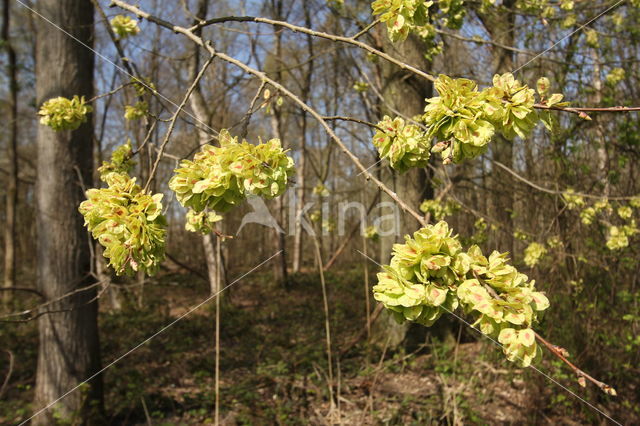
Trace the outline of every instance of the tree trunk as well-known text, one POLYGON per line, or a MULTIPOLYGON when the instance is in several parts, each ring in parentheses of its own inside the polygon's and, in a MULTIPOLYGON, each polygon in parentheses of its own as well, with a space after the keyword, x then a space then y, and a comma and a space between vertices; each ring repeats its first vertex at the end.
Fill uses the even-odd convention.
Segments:
MULTIPOLYGON (((274 264, 274 280, 285 288, 288 288, 288 277, 286 251, 286 235, 277 229, 273 229, 274 234, 275 248, 279 253, 274 264)), ((271 126, 274 137, 281 141, 283 148, 286 148, 286 142, 284 139, 284 130, 282 112, 278 105, 272 105, 273 111, 271 118, 271 126)), ((275 76, 277 81, 283 81, 283 77, 280 64, 285 63, 283 59, 282 38, 282 31, 276 31, 275 36, 275 56, 277 59, 275 76)), ((282 229, 287 229, 285 222, 285 211, 283 197, 279 197, 275 199, 276 216, 278 223, 282 229)), ((285 19, 282 15, 283 3, 278 0, 272 6, 278 19, 285 19)))
MULTIPOLYGON (((492 64, 493 72, 501 74, 514 71, 514 56, 513 52, 497 45, 513 46, 515 42, 515 0, 504 0, 503 5, 507 11, 489 9, 486 14, 480 15, 481 21, 494 42, 498 44, 493 46, 492 57, 492 64)), ((501 232, 501 238, 494 239, 497 246, 503 250, 507 250, 513 253, 515 249, 515 239, 511 237, 514 230, 514 223, 513 210, 515 201, 512 176, 506 171, 498 167, 493 166, 491 184, 496 194, 492 212, 487 212, 496 219, 505 232, 501 232)), ((509 167, 513 167, 513 142, 497 134, 491 143, 491 148, 493 159, 509 167)))
MULTIPOLYGON (((92 158, 93 136, 91 120, 74 131, 55 132, 42 124, 38 129, 37 146, 38 150, 36 194, 37 204, 37 281, 39 290, 48 301, 81 289, 91 283, 89 237, 83 226, 83 218, 78 212, 78 206, 84 198, 83 185, 92 185, 92 158)), ((38 321, 39 331, 39 345, 34 407, 40 408, 54 401, 70 389, 100 369, 96 292, 96 288, 76 293, 50 305, 47 309, 58 312, 41 316, 38 321)), ((36 39, 36 87, 37 105, 57 96, 71 97, 76 94, 90 99, 93 93, 93 79, 94 59, 91 51, 44 20, 38 20, 36 39)), ((91 423, 102 410, 102 390, 101 375, 82 388, 65 397, 50 409, 33 420, 34 425, 54 424, 54 418, 76 424, 91 423)), ((78 0, 41 0, 37 2, 38 12, 87 45, 93 45, 93 7, 91 2, 78 0)))
MULTIPOLYGON (((423 113, 426 98, 432 96, 432 86, 421 79, 389 63, 382 63, 381 68, 381 81, 385 82, 383 93, 386 105, 381 106, 383 113, 396 116, 395 110, 407 119, 423 113)), ((383 163, 385 169, 382 174, 387 184, 392 187, 399 197, 417 209, 424 198, 433 198, 433 191, 427 184, 427 175, 425 169, 412 169, 403 174, 393 172, 383 163)), ((380 36, 384 40, 382 49, 405 62, 424 70, 430 69, 431 63, 423 56, 426 49, 425 43, 417 36, 411 34, 405 42, 394 44, 388 41, 385 28, 380 36)), ((397 347, 406 339, 410 323, 399 325, 385 310, 374 325, 372 340, 378 344, 388 344, 390 348, 397 347)), ((380 240, 380 261, 383 265, 389 262, 393 244, 399 241, 403 242, 403 235, 415 232, 419 227, 418 222, 411 215, 400 215, 400 228, 392 235, 382 236, 380 240)), ((398 210, 389 207, 381 209, 380 214, 384 216, 396 214, 398 210)), ((392 203, 391 198, 383 193, 382 202, 392 203)), ((385 220, 387 227, 391 223, 385 220)))
MULTIPOLYGON (((306 112, 302 112, 300 130, 301 128, 300 147, 299 158, 297 163, 296 192, 295 224, 293 250, 292 272, 296 273, 300 271, 302 265, 303 247, 302 217, 305 203, 305 183, 306 161, 306 144, 307 122, 307 116, 306 112)), ((304 84, 301 95, 302 102, 307 102, 311 92, 312 78, 314 67, 314 61, 310 59, 305 71, 304 84)), ((305 21, 305 25, 310 29, 312 25, 312 19, 309 3, 304 3, 305 21)), ((311 59, 314 56, 313 36, 307 35, 306 39, 307 43, 308 55, 311 59)))
MULTIPOLYGON (((9 0, 3 0, 3 6, 4 10, 3 15, 2 40, 7 54, 7 72, 9 83, 9 97, 8 101, 9 113, 7 118, 9 122, 8 127, 7 155, 8 165, 8 177, 6 191, 5 245, 4 268, 4 286, 8 288, 15 287, 16 277, 15 241, 16 233, 16 218, 18 173, 17 150, 17 101, 18 91, 16 57, 16 53, 10 41, 10 5, 9 0)), ((3 295, 3 301, 8 304, 12 298, 12 291, 5 291, 3 295)))

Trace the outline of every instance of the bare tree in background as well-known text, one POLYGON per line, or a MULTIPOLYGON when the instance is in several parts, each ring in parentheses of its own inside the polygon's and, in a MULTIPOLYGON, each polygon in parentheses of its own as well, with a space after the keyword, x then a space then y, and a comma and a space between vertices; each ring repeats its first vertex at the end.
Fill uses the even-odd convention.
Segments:
MULTIPOLYGON (((8 114, 8 126, 7 155, 8 165, 7 169, 8 175, 6 191, 5 245, 4 260, 4 288, 16 287, 16 260, 15 256, 16 248, 16 218, 18 173, 17 144, 18 127, 17 120, 17 103, 18 91, 16 54, 10 39, 10 11, 9 0, 3 0, 3 9, 2 40, 7 56, 7 72, 9 85, 8 114)), ((3 301, 8 304, 12 298, 11 291, 5 291, 3 295, 3 301)))

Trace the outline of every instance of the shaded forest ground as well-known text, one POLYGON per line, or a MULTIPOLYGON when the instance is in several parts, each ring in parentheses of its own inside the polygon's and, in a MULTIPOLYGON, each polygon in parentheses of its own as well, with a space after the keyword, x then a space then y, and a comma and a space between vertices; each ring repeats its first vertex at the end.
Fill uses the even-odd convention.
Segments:
MULTIPOLYGON (((338 402, 332 406, 328 399, 324 322, 321 290, 317 273, 293 275, 289 291, 274 285, 269 274, 257 271, 224 292, 221 327, 221 402, 224 424, 568 424, 601 424, 603 418, 531 369, 522 370, 507 362, 495 345, 477 340, 477 335, 452 319, 443 319, 426 336, 419 332, 408 348, 392 351, 362 342, 338 358, 335 373, 340 385, 334 389, 338 402)), ((129 425, 142 424, 166 425, 212 423, 214 400, 214 302, 210 302, 122 360, 104 374, 107 424, 129 425)), ((122 311, 111 312, 103 305, 100 321, 103 364, 107 364, 207 297, 208 285, 199 278, 178 273, 162 275, 145 286, 142 300, 130 293, 122 311)), ((37 407, 31 406, 37 351, 37 330, 35 321, 18 324, 0 324, 1 345, 14 353, 15 363, 9 384, 0 404, 0 424, 15 424, 27 418, 37 407)), ((364 327, 362 270, 352 270, 328 275, 334 356, 343 350, 364 327)), ((626 424, 639 423, 638 406, 604 400, 596 391, 582 389, 546 355, 541 369, 626 424)), ((0 370, 3 380, 9 370, 5 352, 0 370)))

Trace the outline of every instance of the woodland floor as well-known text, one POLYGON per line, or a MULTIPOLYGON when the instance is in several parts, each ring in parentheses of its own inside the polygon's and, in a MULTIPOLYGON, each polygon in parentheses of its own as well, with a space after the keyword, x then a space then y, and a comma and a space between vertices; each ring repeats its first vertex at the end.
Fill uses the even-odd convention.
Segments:
MULTIPOLYGON (((222 303, 221 340, 221 420, 227 425, 300 424, 398 424, 601 424, 603 419, 580 404, 571 396, 530 369, 523 371, 504 360, 499 350, 452 320, 445 320, 436 325, 438 337, 428 334, 410 348, 392 351, 366 344, 366 338, 336 360, 334 374, 339 384, 334 390, 336 404, 331 404, 328 396, 325 333, 321 291, 317 274, 310 273, 295 275, 288 291, 274 285, 268 274, 254 273, 228 290, 222 303)), ((214 402, 214 302, 210 302, 113 366, 104 374, 107 424, 121 425, 212 424, 214 402)), ((199 278, 177 273, 167 273, 145 286, 142 300, 130 293, 125 299, 135 301, 116 313, 103 303, 100 319, 103 364, 108 363, 208 296, 207 284, 199 278)), ((0 324, 1 346, 14 352, 15 364, 9 385, 0 403, 0 424, 15 424, 29 417, 36 407, 31 406, 37 348, 36 323, 0 324)), ((362 270, 326 275, 330 298, 332 340, 334 359, 364 327, 362 270)), ((5 353, 0 368, 2 381, 8 371, 5 353)), ((580 393, 572 380, 565 376, 560 381, 580 393)), ((545 360, 540 369, 547 372, 551 368, 545 360)))

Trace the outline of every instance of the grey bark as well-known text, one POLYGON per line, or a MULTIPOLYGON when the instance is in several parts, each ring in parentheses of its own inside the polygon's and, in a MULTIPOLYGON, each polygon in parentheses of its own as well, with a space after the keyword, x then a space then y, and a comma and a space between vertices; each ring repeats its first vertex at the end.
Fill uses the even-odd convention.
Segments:
MULTIPOLYGON (((6 69, 9 82, 9 94, 8 103, 9 113, 7 118, 9 122, 8 127, 7 154, 8 165, 7 170, 8 176, 6 190, 5 244, 4 263, 4 288, 11 288, 16 286, 16 259, 15 254, 16 242, 16 210, 18 199, 17 195, 18 173, 17 148, 17 101, 18 93, 17 72, 16 53, 11 43, 10 36, 10 5, 9 0, 3 0, 3 16, 2 39, 7 56, 7 64, 6 69)), ((8 304, 12 298, 12 291, 3 291, 3 301, 8 304)))
MULTIPOLYGON (((38 129, 37 146, 38 150, 36 194, 37 212, 37 276, 38 290, 50 301, 91 284, 89 237, 77 208, 84 197, 82 185, 91 185, 93 162, 92 158, 93 138, 92 122, 90 120, 75 131, 54 132, 51 128, 40 125, 38 129)), ((98 306, 94 289, 78 292, 53 304, 47 309, 60 312, 45 314, 38 319, 39 346, 35 393, 35 407, 39 408, 48 404, 99 370, 100 364, 97 318, 98 306)), ((37 21, 36 42, 36 93, 38 105, 53 97, 78 95, 90 98, 93 93, 93 78, 94 60, 92 52, 41 18, 37 21)), ((95 423, 102 408, 102 378, 98 376, 84 387, 72 393, 32 421, 36 425, 54 424, 54 413, 66 421, 80 424, 95 423)), ((86 44, 93 45, 93 4, 88 0, 41 0, 37 2, 38 12, 86 44)))
MULTIPOLYGON (((491 186, 495 189, 496 193, 492 214, 505 231, 501 233, 502 238, 497 240, 498 247, 514 252, 515 239, 511 237, 514 229, 514 220, 512 214, 515 201, 511 174, 500 168, 493 168, 491 186)), ((493 41, 500 45, 511 46, 515 45, 515 22, 516 16, 514 12, 515 0, 504 0, 503 5, 506 10, 495 10, 491 8, 484 14, 479 15, 484 26, 493 41)), ((513 148, 513 142, 497 134, 491 144, 493 159, 512 168, 514 155, 513 148)), ((514 67, 514 55, 512 51, 500 47, 495 45, 492 52, 492 72, 501 74, 513 71, 514 67)))
MULTIPOLYGON (((409 118, 423 113, 426 98, 431 97, 432 93, 432 85, 391 64, 383 63, 381 67, 381 81, 385 82, 383 93, 386 105, 381 106, 382 112, 391 116, 397 115, 394 110, 409 118)), ((427 184, 427 175, 425 169, 414 169, 402 174, 394 173, 383 163, 386 169, 382 172, 384 179, 388 185, 393 187, 398 196, 416 209, 424 199, 433 198, 432 188, 427 184)), ((391 43, 388 39, 386 34, 381 34, 384 51, 390 53, 395 57, 422 70, 430 69, 431 63, 423 56, 426 49, 425 43, 417 36, 412 35, 403 43, 391 43)), ((409 323, 397 324, 388 312, 384 311, 374 325, 372 338, 374 342, 394 348, 401 344, 406 339, 409 328, 409 323)), ((385 236, 380 239, 380 260, 382 264, 388 264, 391 255, 393 244, 399 241, 403 241, 403 235, 412 233, 419 229, 419 224, 412 216, 400 214, 400 227, 395 235, 385 236)), ((381 209, 380 215, 389 215, 394 214, 394 210, 390 208, 381 209)), ((393 202, 389 196, 382 194, 382 202, 393 202)))

